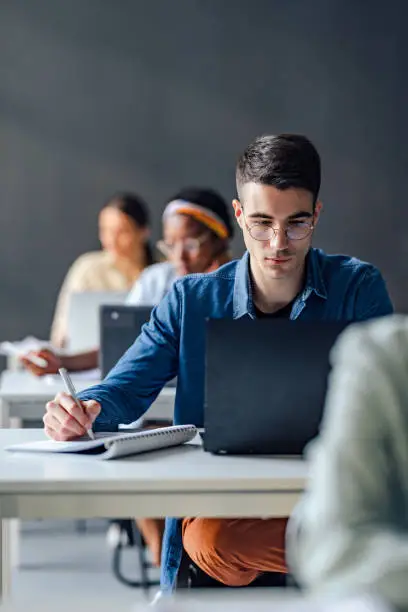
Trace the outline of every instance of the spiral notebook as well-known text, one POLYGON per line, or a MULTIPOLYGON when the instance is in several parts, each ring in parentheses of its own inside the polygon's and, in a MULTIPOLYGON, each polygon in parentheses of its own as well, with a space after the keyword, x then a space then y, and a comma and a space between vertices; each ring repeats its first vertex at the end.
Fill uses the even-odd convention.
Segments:
POLYGON ((161 449, 181 445, 190 441, 197 435, 197 428, 192 425, 180 425, 129 433, 102 433, 96 434, 96 440, 90 440, 89 438, 66 442, 61 442, 50 440, 32 442, 13 445, 5 449, 9 451, 43 453, 73 453, 96 456, 101 459, 113 459, 161 449))

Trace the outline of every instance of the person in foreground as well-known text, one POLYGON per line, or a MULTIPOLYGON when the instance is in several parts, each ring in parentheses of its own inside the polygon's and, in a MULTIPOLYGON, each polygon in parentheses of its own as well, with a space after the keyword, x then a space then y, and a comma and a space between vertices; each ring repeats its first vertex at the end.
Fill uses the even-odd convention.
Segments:
MULTIPOLYGON (((152 313, 151 318, 136 341, 102 383, 80 393, 83 409, 78 408, 68 395, 61 394, 47 404, 44 424, 47 435, 57 440, 73 439, 84 434, 91 425, 97 430, 111 429, 119 424, 134 421, 147 410, 168 380, 178 377, 174 417, 175 424, 190 423, 203 427, 205 351, 205 318, 286 318, 308 320, 343 320, 356 321, 391 314, 392 306, 385 284, 378 270, 371 265, 343 255, 331 256, 311 247, 312 238, 322 207, 318 197, 320 185, 320 158, 313 144, 304 136, 287 134, 278 136, 261 136, 249 145, 238 161, 236 175, 239 200, 232 201, 236 219, 243 233, 247 251, 240 260, 231 262, 207 275, 195 274, 179 279, 152 313)), ((174 589, 183 548, 197 565, 210 576, 231 587, 248 585, 263 572, 286 572, 284 540, 287 519, 224 519, 187 517, 181 521, 174 518, 167 518, 163 546, 161 583, 163 592, 174 589)))
POLYGON ((397 315, 383 320, 351 326, 341 335, 332 352, 332 369, 321 435, 309 447, 310 473, 308 491, 293 515, 288 531, 288 560, 294 575, 301 585, 309 588, 318 595, 345 596, 364 590, 376 592, 400 611, 408 612, 408 317, 397 315))
MULTIPOLYGON (((126 305, 153 306, 159 303, 177 278, 193 273, 203 273, 215 270, 230 260, 230 241, 233 236, 233 226, 226 201, 215 191, 207 188, 188 187, 181 190, 170 199, 165 208, 163 215, 163 239, 156 244, 168 261, 151 265, 144 270, 136 281, 127 297, 126 305)), ((64 367, 70 371, 76 371, 92 369, 98 367, 99 349, 76 353, 59 355, 48 349, 33 351, 20 359, 26 369, 38 376, 58 373, 59 368, 64 367), (30 359, 31 356, 39 357, 46 362, 46 366, 39 366, 30 359)))

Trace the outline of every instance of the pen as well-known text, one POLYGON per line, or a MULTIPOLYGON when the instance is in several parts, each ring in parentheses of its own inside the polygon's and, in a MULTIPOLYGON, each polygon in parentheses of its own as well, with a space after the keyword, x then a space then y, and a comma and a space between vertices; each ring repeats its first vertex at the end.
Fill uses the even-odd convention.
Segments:
MULTIPOLYGON (((74 400, 78 407, 82 410, 84 410, 77 396, 75 388, 66 368, 59 368, 59 372, 64 382, 67 391, 71 396, 74 400)), ((89 437, 92 439, 96 439, 91 428, 87 432, 89 437)))

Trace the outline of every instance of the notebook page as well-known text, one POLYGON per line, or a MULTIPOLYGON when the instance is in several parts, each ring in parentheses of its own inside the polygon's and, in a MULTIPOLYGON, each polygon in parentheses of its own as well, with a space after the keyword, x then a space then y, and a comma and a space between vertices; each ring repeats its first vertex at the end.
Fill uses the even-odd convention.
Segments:
POLYGON ((73 441, 64 441, 45 440, 33 442, 17 444, 7 447, 6 450, 36 452, 55 452, 53 453, 80 452, 86 450, 91 450, 98 447, 102 447, 106 441, 110 441, 118 437, 123 437, 124 434, 113 432, 98 432, 94 434, 95 436, 95 440, 91 440, 86 436, 73 441))
MULTIPOLYGON (((102 451, 109 449, 115 441, 123 439, 124 443, 128 444, 135 440, 139 440, 139 447, 145 447, 147 440, 161 440, 165 437, 169 437, 175 441, 187 431, 192 429, 192 426, 185 426, 172 426, 164 428, 154 429, 129 433, 121 432, 99 432, 95 434, 96 439, 92 440, 85 438, 73 441, 62 442, 51 440, 47 440, 25 443, 16 444, 8 447, 4 450, 10 451, 33 452, 68 453, 77 453, 99 448, 102 451)), ((121 453, 112 448, 111 455, 120 455, 121 453)), ((153 447, 158 448, 163 446, 152 441, 153 447)), ((196 433, 194 426, 192 436, 196 433)), ((122 446, 122 453, 124 449, 122 446)))
POLYGON ((99 439, 94 440, 85 440, 62 442, 51 440, 38 441, 34 442, 18 444, 9 446, 5 450, 10 451, 33 452, 67 453, 73 453, 96 448, 103 445, 103 440, 99 439))

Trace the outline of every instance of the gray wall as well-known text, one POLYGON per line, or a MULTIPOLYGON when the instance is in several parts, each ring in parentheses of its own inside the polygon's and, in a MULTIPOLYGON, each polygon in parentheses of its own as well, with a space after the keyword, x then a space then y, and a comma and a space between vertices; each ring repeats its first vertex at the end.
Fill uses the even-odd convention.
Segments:
MULTIPOLYGON (((213 185, 229 199, 234 196, 234 163, 238 153, 258 133, 298 130, 313 138, 322 155, 324 176, 322 195, 326 208, 315 242, 331 252, 348 252, 378 264, 384 273, 398 307, 406 308, 407 217, 406 212, 407 125, 406 114, 407 88, 405 61, 408 49, 405 31, 404 1, 312 0, 143 0, 2 0, 0 4, 0 219, 0 338, 16 338, 28 333, 47 336, 57 291, 69 264, 82 252, 97 247, 96 218, 100 204, 116 189, 135 189, 148 199, 154 212, 154 235, 158 238, 162 205, 167 196, 184 184, 213 185)), ((242 244, 237 240, 234 248, 238 254, 242 244)))

